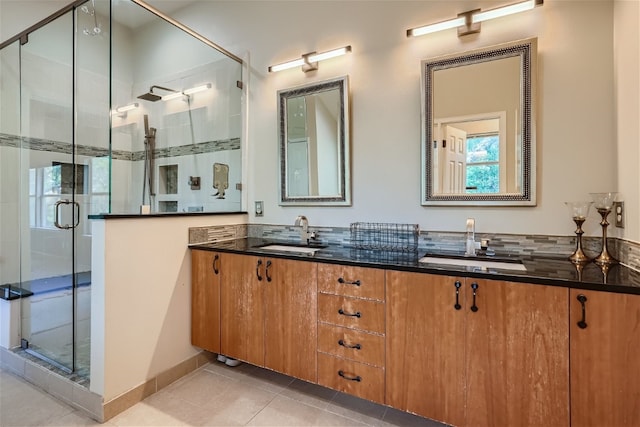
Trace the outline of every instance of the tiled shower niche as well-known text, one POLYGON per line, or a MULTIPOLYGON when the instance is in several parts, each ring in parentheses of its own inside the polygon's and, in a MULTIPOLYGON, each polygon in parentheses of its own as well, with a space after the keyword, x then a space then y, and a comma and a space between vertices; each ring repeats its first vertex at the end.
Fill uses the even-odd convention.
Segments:
POLYGON ((163 165, 159 166, 159 183, 158 194, 178 194, 178 164, 172 164, 170 165, 163 165))

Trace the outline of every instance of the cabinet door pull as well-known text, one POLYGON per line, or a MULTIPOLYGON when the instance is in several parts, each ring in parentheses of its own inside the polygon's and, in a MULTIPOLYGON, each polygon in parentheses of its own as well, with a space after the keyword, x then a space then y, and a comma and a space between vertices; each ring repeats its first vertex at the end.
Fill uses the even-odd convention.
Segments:
POLYGON ((582 313, 582 318, 581 320, 577 322, 577 326, 582 329, 583 329, 587 328, 586 317, 586 304, 587 298, 584 294, 580 294, 577 296, 577 300, 581 303, 582 313))
POLYGON ((463 307, 459 304, 459 289, 460 289, 462 285, 460 281, 455 281, 456 294, 455 299, 454 309, 459 310, 463 307))
POLYGON ((350 281, 345 279, 341 277, 337 279, 340 284, 348 284, 358 286, 362 285, 361 284, 360 280, 350 281))
POLYGON ((347 380, 352 381, 361 382, 362 380, 362 379, 359 375, 353 376, 345 374, 345 372, 341 370, 339 370, 338 373, 339 376, 347 380))
POLYGON ((257 262, 256 270, 256 274, 258 281, 262 281, 262 277, 260 273, 260 267, 262 264, 262 260, 259 259, 257 262))
POLYGON ((350 313, 346 312, 341 308, 337 312, 341 315, 355 317, 361 318, 361 313, 358 311, 354 313, 350 313))
POLYGON ((477 312, 478 310, 478 308, 476 304, 476 292, 479 287, 479 285, 475 282, 471 284, 471 288, 473 289, 473 303, 470 309, 471 309, 472 312, 477 312))
POLYGON ((272 280, 272 278, 269 273, 269 270, 272 264, 272 263, 269 259, 266 263, 265 276, 266 274, 267 282, 271 282, 272 280))
POLYGON ((218 254, 217 253, 214 257, 212 264, 212 266, 213 270, 216 275, 219 274, 219 267, 218 269, 219 262, 219 258, 220 258, 218 254))
POLYGON ((338 342, 338 344, 342 346, 351 349, 361 350, 361 346, 358 342, 358 344, 351 344, 345 343, 345 341, 341 339, 338 342))

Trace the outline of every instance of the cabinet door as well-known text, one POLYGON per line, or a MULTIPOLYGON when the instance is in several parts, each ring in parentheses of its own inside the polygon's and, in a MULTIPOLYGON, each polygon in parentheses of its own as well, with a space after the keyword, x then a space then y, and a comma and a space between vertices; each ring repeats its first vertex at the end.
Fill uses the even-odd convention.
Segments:
MULTIPOLYGON (((456 301, 456 282, 464 279, 418 273, 386 271, 386 317, 387 321, 386 340, 386 404, 410 412, 455 425, 463 425, 465 409, 464 394, 464 365, 465 347, 464 310, 454 308, 456 301)), ((459 303, 464 307, 464 302, 460 294, 459 303)))
POLYGON ((571 345, 570 349, 571 365, 571 418, 572 426, 640 426, 640 331, 640 296, 593 291, 571 290, 570 303, 571 310, 570 325, 571 345), (582 328, 577 323, 583 320, 582 304, 578 296, 587 297, 584 302, 586 327, 582 328))
POLYGON ((258 366, 264 366, 264 311, 263 286, 266 281, 264 260, 258 257, 225 253, 224 265, 221 269, 221 284, 220 288, 221 304, 221 353, 227 356, 239 359, 258 366))
POLYGON ((220 288, 219 284, 221 255, 215 252, 198 250, 191 250, 192 263, 191 322, 191 340, 192 344, 206 350, 216 353, 220 353, 220 288))
POLYGON ((466 297, 466 324, 467 338, 466 377, 467 425, 472 426, 542 426, 569 426, 568 317, 568 288, 504 282, 500 281, 466 279, 465 287, 466 297))
POLYGON ((265 293, 265 366, 282 373, 311 382, 317 382, 316 354, 317 338, 317 267, 316 263, 279 259, 265 259, 265 279, 263 283, 265 293))

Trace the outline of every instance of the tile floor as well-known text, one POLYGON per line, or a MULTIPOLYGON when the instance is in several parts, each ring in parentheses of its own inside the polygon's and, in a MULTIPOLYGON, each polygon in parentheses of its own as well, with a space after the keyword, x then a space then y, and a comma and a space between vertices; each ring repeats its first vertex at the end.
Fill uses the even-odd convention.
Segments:
MULTIPOLYGON (((444 425, 430 420, 415 416, 246 364, 231 368, 214 361, 193 372, 104 423, 105 426, 380 426, 423 426, 434 427, 444 425)), ((60 402, 31 384, 5 370, 0 370, 0 426, 95 426, 100 425, 80 412, 60 402)))

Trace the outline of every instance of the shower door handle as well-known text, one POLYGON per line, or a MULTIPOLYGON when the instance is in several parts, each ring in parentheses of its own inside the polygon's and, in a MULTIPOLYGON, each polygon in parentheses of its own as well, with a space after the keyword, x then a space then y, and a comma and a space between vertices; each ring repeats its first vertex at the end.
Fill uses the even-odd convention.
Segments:
POLYGON ((55 227, 65 230, 75 228, 79 225, 80 217, 80 207, 79 203, 75 201, 71 201, 67 199, 63 199, 56 202, 54 206, 54 223, 55 227), (77 214, 74 216, 75 220, 73 225, 65 224, 64 225, 60 224, 59 220, 60 206, 63 205, 68 205, 73 204, 77 214))

